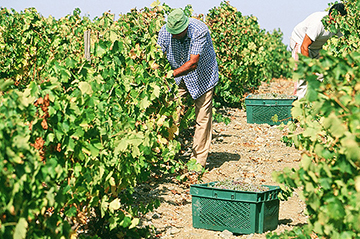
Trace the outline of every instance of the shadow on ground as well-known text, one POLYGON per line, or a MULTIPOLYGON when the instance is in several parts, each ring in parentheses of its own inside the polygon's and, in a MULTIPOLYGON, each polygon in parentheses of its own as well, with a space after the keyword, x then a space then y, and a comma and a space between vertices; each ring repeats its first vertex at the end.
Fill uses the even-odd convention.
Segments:
POLYGON ((307 225, 306 223, 301 223, 293 224, 293 220, 288 218, 286 219, 279 220, 278 225, 291 225, 297 227, 301 227, 307 225))
POLYGON ((208 165, 206 167, 209 171, 215 168, 219 168, 220 167, 225 163, 229 161, 238 161, 242 158, 241 157, 239 154, 235 154, 226 152, 214 152, 210 154, 209 155, 207 161, 208 165))

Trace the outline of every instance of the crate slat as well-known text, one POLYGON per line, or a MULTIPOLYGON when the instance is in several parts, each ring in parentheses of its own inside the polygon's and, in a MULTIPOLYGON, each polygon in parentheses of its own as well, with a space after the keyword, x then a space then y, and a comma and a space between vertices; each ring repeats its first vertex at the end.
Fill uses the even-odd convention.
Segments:
POLYGON ((279 125, 282 123, 286 124, 290 121, 292 121, 292 113, 291 115, 292 104, 297 98, 296 96, 292 99, 263 99, 251 98, 252 95, 250 95, 245 98, 246 111, 247 119, 247 123, 265 124, 266 123, 270 125, 279 125), (273 120, 276 118, 275 115, 277 116, 277 121, 273 120))

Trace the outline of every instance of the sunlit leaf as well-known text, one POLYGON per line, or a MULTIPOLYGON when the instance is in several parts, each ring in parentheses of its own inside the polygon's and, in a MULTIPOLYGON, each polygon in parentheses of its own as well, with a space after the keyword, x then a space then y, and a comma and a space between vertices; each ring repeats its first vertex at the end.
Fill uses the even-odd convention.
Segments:
POLYGON ((79 89, 81 90, 82 94, 86 94, 91 95, 93 92, 91 85, 87 82, 80 82, 79 85, 79 89))
POLYGON ((28 223, 25 218, 21 217, 17 223, 15 229, 13 237, 15 239, 22 239, 26 238, 27 231, 28 225, 28 223))
POLYGON ((324 126, 329 130, 332 135, 336 137, 340 137, 344 135, 345 130, 346 130, 342 123, 342 121, 333 113, 331 113, 324 121, 324 126))
POLYGON ((120 200, 121 199, 117 198, 113 200, 109 205, 109 209, 113 211, 117 210, 119 209, 121 205, 120 200))

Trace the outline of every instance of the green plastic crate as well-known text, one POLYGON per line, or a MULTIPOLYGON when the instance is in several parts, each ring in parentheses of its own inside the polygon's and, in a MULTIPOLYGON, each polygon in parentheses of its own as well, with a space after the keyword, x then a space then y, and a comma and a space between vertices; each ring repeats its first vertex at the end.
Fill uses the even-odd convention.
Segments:
POLYGON ((281 189, 277 186, 266 186, 270 189, 265 192, 248 192, 232 190, 220 189, 209 186, 215 184, 216 182, 205 184, 195 184, 190 186, 190 193, 192 196, 192 213, 193 227, 218 231, 228 230, 235 234, 244 234, 261 233, 276 229, 278 225, 279 207, 279 203, 278 194, 281 189))
POLYGON ((258 99, 248 98, 252 95, 248 95, 245 100, 247 120, 247 123, 265 124, 266 123, 270 125, 278 125, 282 123, 286 124, 290 121, 292 121, 292 117, 291 112, 292 104, 297 98, 296 96, 292 99, 258 99))

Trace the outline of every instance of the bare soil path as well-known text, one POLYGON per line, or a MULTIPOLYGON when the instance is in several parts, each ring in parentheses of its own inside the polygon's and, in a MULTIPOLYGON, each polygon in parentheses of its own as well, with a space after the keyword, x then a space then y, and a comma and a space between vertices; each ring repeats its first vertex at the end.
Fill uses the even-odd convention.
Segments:
MULTIPOLYGON (((246 111, 238 109, 226 109, 227 114, 231 118, 231 122, 228 126, 223 123, 215 123, 213 139, 207 167, 208 172, 203 175, 201 184, 228 179, 241 179, 247 182, 266 185, 278 185, 272 178, 272 172, 281 171, 285 168, 297 168, 301 157, 301 152, 293 147, 286 146, 281 140, 282 136, 286 135, 286 130, 282 130, 277 126, 270 126, 266 124, 247 124, 246 119, 246 111)), ((223 232, 192 228, 192 210, 191 197, 189 188, 191 183, 200 183, 195 178, 191 178, 187 183, 179 183, 175 180, 171 180, 154 185, 149 185, 149 195, 162 198, 160 207, 145 216, 142 221, 142 225, 152 225, 157 229, 156 238, 192 238, 196 239, 229 238, 252 238, 257 239, 266 238, 267 232, 260 234, 241 235, 227 234, 223 232)), ((279 211, 279 224, 275 232, 281 232, 306 223, 305 206, 299 195, 299 191, 295 191, 295 195, 287 201, 281 201, 279 211)), ((293 83, 290 81, 277 79, 268 84, 263 84, 260 88, 259 93, 270 92, 291 94, 293 83)))

